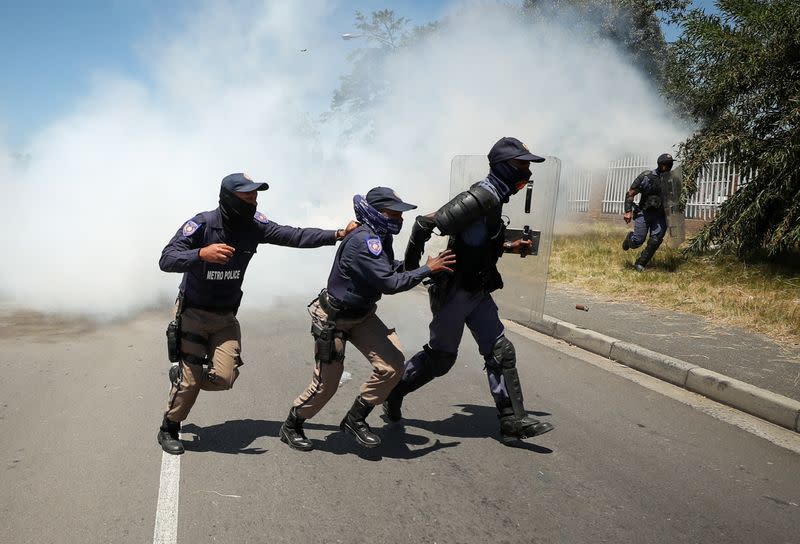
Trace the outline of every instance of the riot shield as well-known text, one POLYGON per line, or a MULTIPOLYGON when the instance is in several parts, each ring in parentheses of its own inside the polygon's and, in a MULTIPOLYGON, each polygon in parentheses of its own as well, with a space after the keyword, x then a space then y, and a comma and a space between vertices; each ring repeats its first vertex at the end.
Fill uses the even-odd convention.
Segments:
MULTIPOLYGON (((524 323, 541 320, 543 315, 548 273, 548 266, 551 249, 561 167, 561 162, 557 157, 547 156, 545 163, 531 163, 532 180, 527 187, 511 197, 510 202, 503 206, 503 215, 509 220, 505 239, 512 241, 523 237, 530 238, 533 243, 532 251, 527 255, 506 254, 498 261, 498 268, 503 278, 504 288, 493 293, 493 297, 500 308, 501 317, 524 323)), ((489 166, 485 155, 458 155, 451 161, 451 198, 487 176, 489 166)))
POLYGON ((666 182, 665 193, 665 201, 664 205, 665 209, 669 236, 667 240, 668 247, 677 248, 685 241, 685 214, 680 205, 680 199, 682 187, 682 171, 679 165, 669 172, 669 176, 666 182))

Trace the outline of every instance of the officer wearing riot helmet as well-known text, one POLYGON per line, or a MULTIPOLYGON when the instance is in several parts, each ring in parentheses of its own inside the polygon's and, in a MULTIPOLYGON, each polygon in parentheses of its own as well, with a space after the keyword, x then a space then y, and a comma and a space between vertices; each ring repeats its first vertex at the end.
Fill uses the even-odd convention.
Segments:
POLYGON ((405 396, 438 377, 445 375, 454 365, 465 325, 469 328, 484 359, 491 393, 499 414, 501 439, 506 445, 553 430, 552 424, 529 417, 524 407, 522 390, 517 371, 514 346, 505 335, 491 292, 504 286, 496 264, 503 252, 518 252, 531 248, 530 240, 505 241, 505 223, 502 216, 502 205, 528 183, 532 175, 529 167, 531 162, 544 162, 544 158, 532 154, 522 142, 515 138, 505 137, 496 142, 488 154, 490 171, 486 178, 476 183, 430 215, 417 217, 407 248, 405 262, 408 270, 417 265, 425 244, 436 227, 442 235, 449 235, 448 248, 453 250, 458 262, 452 275, 440 274, 435 276, 429 290, 433 318, 429 326, 430 342, 406 363, 403 377, 384 404, 384 412, 390 421, 399 421, 402 417, 401 406, 405 396))
POLYGON ((257 192, 268 189, 268 183, 256 183, 243 173, 234 173, 222 179, 218 208, 198 214, 184 223, 164 249, 159 262, 162 271, 183 273, 174 320, 167 332, 171 360, 176 363, 169 371, 171 386, 167 406, 157 438, 164 451, 171 454, 182 454, 184 449, 179 437, 180 423, 187 418, 200 390, 215 391, 231 389, 241 366, 241 334, 236 315, 242 295, 241 287, 246 269, 259 244, 271 244, 301 248, 313 248, 334 244, 357 226, 355 222, 338 231, 282 226, 271 221, 262 213, 257 211, 257 192))
POLYGON ((667 230, 667 223, 665 210, 669 188, 669 178, 674 162, 673 157, 669 154, 661 154, 657 160, 657 169, 641 172, 631 185, 626 195, 624 206, 624 221, 629 225, 633 219, 633 231, 628 232, 622 244, 623 250, 640 247, 644 243, 649 231, 649 238, 647 244, 636 260, 635 265, 636 271, 643 272, 663 240, 667 230), (639 205, 634 203, 634 197, 640 193, 639 205))
POLYGON ((373 372, 341 423, 340 428, 353 436, 361 446, 372 448, 381 445, 380 437, 373 432, 365 420, 375 406, 381 404, 401 377, 405 360, 395 330, 388 328, 376 314, 376 304, 383 294, 396 294, 411 289, 432 273, 452 271, 449 267, 455 262, 451 252, 446 251, 435 258, 428 258, 427 264, 412 271, 405 271, 403 262, 394 259, 393 236, 401 231, 402 213, 417 207, 401 200, 392 189, 376 186, 364 196, 355 195, 353 200, 356 217, 360 224, 339 247, 328 279, 327 286, 309 306, 312 322, 312 333, 315 343, 315 366, 310 386, 294 401, 287 418, 280 430, 280 439, 294 449, 305 451, 313 450, 313 444, 304 434, 303 423, 318 413, 336 392, 343 369, 346 342, 350 341, 372 364, 373 372))

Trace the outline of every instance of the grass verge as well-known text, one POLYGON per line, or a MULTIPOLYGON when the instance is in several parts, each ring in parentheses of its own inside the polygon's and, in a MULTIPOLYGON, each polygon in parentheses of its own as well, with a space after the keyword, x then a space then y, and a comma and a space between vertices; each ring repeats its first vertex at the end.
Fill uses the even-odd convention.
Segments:
POLYGON ((576 234, 556 236, 550 260, 549 281, 581 288, 592 293, 614 296, 618 300, 637 301, 648 305, 705 316, 715 322, 728 324, 759 332, 785 345, 800 345, 800 270, 775 265, 742 263, 734 259, 705 256, 683 256, 678 249, 668 248, 666 240, 644 273, 636 273, 633 266, 641 248, 624 252, 620 246, 626 230, 598 224, 576 234))

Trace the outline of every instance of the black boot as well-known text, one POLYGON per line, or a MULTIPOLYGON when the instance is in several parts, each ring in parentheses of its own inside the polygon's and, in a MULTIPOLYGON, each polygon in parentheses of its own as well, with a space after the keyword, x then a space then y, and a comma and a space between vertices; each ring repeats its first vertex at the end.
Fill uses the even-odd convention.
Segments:
POLYGON ((306 420, 297 416, 295 407, 293 407, 289 413, 279 432, 280 440, 288 445, 292 448, 302 451, 311 451, 313 448, 313 444, 305 435, 302 426, 306 420))
POLYGON ((663 240, 655 240, 651 237, 644 249, 640 254, 635 263, 635 269, 639 272, 643 272, 661 244, 663 240))
POLYGON ((373 433, 371 429, 365 420, 374 407, 366 403, 359 395, 341 423, 340 428, 344 431, 351 433, 362 446, 369 448, 373 448, 378 447, 381 443, 380 437, 373 433))
POLYGON ((394 422, 399 422, 402 418, 402 405, 405 395, 410 392, 409 382, 400 381, 391 392, 382 406, 384 414, 389 421, 394 422))
POLYGON ((622 249, 627 252, 630 248, 630 240, 632 236, 633 232, 629 231, 626 236, 622 243, 622 249))
POLYGON ((500 425, 501 441, 507 445, 514 443, 518 440, 541 435, 554 429, 553 425, 549 423, 540 421, 529 416, 518 417, 512 414, 508 415, 504 414, 500 416, 500 425))
POLYGON ((168 420, 165 415, 157 436, 158 442, 166 453, 177 455, 184 453, 184 449, 183 445, 179 439, 180 423, 168 420))

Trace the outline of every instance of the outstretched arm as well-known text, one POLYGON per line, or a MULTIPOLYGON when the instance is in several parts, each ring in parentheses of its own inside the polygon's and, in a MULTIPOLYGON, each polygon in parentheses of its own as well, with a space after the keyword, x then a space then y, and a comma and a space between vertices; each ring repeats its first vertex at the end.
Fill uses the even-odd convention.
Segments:
POLYGON ((411 271, 399 272, 393 267, 391 262, 382 255, 368 255, 363 252, 360 258, 354 260, 352 266, 353 273, 384 294, 394 294, 406 291, 419 284, 423 279, 431 274, 444 271, 452 272, 451 266, 455 263, 455 257, 449 249, 434 257, 428 257, 426 264, 411 271))
POLYGON ((327 245, 332 245, 344 236, 344 230, 337 231, 314 228, 301 228, 282 225, 276 223, 272 221, 268 221, 259 223, 262 230, 262 234, 260 243, 267 243, 277 245, 299 248, 314 248, 327 245))

